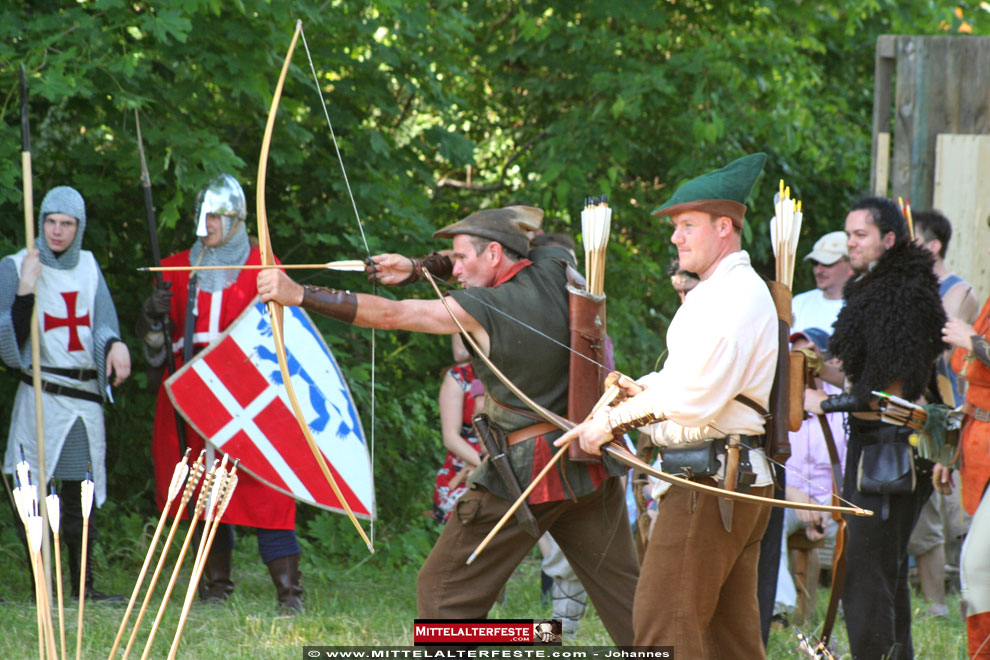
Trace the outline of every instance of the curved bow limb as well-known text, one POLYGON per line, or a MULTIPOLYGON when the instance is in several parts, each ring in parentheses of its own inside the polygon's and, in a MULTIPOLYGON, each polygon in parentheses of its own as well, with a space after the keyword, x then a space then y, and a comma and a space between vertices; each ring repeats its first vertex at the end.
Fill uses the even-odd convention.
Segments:
MULTIPOLYGON (((790 508, 868 516, 874 515, 872 511, 856 507, 833 506, 780 500, 727 490, 662 472, 642 461, 619 444, 613 441, 601 447, 622 464, 642 471, 663 481, 693 490, 724 498, 784 508, 790 508)), ((566 432, 577 426, 573 422, 545 408, 524 393, 499 370, 483 352, 474 339, 466 330, 453 313, 431 274, 424 269, 424 276, 430 283, 461 333, 477 355, 508 388, 522 401, 542 418, 566 432)))
POLYGON ((476 354, 506 387, 545 421, 554 425, 562 430, 567 431, 574 427, 574 423, 542 406, 527 395, 512 382, 485 354, 473 338, 456 317, 439 288, 433 276, 427 269, 423 268, 422 272, 426 280, 430 283, 441 302, 459 330, 464 339, 474 350, 476 354))
POLYGON ((731 491, 697 482, 663 472, 647 464, 631 453, 627 449, 616 442, 612 441, 601 448, 606 451, 615 459, 628 467, 640 470, 663 481, 690 489, 728 499, 733 499, 745 502, 758 503, 780 508, 788 508, 864 516, 873 516, 874 512, 860 507, 852 506, 838 506, 796 502, 763 497, 735 491, 731 491))
MULTIPOLYGON (((791 502, 731 491, 693 481, 662 472, 640 460, 619 444, 612 442, 602 448, 624 465, 638 469, 659 479, 679 486, 729 499, 766 504, 771 506, 867 516, 873 515, 872 511, 856 507, 831 506, 807 503, 791 502)), ((502 373, 483 353, 471 335, 466 331, 453 313, 429 272, 424 270, 425 277, 430 283, 461 332, 480 358, 505 385, 519 398, 544 419, 566 432, 575 427, 574 423, 545 408, 525 394, 502 373)))
MULTIPOLYGON (((281 304, 270 300, 268 307, 277 357, 286 393, 296 418, 317 463, 336 497, 370 552, 374 553, 373 545, 361 526, 341 491, 310 431, 293 388, 286 355, 282 331, 283 327, 283 309, 281 304)), ((274 124, 284 83, 296 44, 302 29, 302 21, 299 19, 281 70, 268 116, 259 159, 257 180, 256 209, 258 228, 258 240, 262 265, 271 266, 275 264, 269 232, 265 200, 265 186, 267 170, 267 161, 274 124)))
MULTIPOLYGON (((479 555, 513 515, 549 471, 569 449, 573 438, 561 446, 558 450, 515 501, 467 559, 466 564, 472 564, 475 558, 479 555)), ((601 408, 610 404, 621 391, 619 387, 613 383, 607 387, 589 415, 589 419, 601 408)))

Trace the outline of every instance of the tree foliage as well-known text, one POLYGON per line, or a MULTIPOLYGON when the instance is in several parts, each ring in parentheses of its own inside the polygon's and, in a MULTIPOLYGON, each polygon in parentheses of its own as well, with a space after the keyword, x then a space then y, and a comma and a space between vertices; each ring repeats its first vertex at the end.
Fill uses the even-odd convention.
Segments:
MULTIPOLYGON (((14 0, 0 9, 0 224, 0 250, 13 253, 23 243, 17 68, 27 68, 36 201, 52 186, 69 183, 85 195, 90 221, 84 246, 95 253, 114 292, 123 329, 131 328, 150 279, 133 271, 151 260, 140 189, 134 113, 139 112, 158 216, 157 231, 164 254, 191 245, 195 193, 217 171, 237 175, 250 197, 255 190, 256 158, 274 85, 296 19, 304 21, 306 34, 289 71, 271 150, 266 197, 275 251, 285 263, 359 257, 370 252, 423 253, 436 247, 431 231, 478 208, 524 200, 547 209, 546 229, 576 233, 583 197, 607 192, 615 211, 615 233, 609 253, 610 328, 620 369, 637 374, 654 367, 676 299, 663 273, 674 252, 667 227, 648 214, 684 180, 755 150, 770 154, 766 174, 754 192, 745 240, 760 268, 770 272, 766 223, 775 182, 783 176, 807 208, 804 242, 839 226, 843 209, 868 183, 874 44, 879 33, 985 32, 989 20, 976 3, 933 0, 907 7, 892 0, 837 0, 831 3, 686 0, 674 2, 339 0, 285 3, 256 0, 92 1, 14 0), (325 100, 345 169, 340 167, 324 113, 325 100)), ((323 319, 320 323, 348 378, 367 427, 377 438, 376 470, 382 534, 394 536, 423 526, 414 522, 428 503, 433 474, 441 455, 434 399, 450 346, 445 339, 402 333, 369 333, 323 319), (376 385, 372 420, 372 367, 376 385)), ((108 416, 112 499, 129 510, 149 511, 149 443, 153 399, 137 378, 122 389, 108 416)), ((325 285, 371 290, 357 275, 316 274, 305 279, 325 285)), ((318 516, 312 522, 325 536, 333 528, 353 544, 344 527, 318 516)), ((129 332, 126 337, 140 372, 140 342, 129 332)), ((1 388, 9 394, 16 380, 9 374, 1 388)), ((798 272, 799 286, 811 284, 807 273, 798 272)))

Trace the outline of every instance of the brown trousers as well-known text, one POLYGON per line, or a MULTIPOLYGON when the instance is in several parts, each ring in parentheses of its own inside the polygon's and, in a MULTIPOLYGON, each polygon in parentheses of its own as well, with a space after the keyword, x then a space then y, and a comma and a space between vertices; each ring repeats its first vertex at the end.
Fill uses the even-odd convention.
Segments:
MULTIPOLYGON (((470 566, 465 561, 512 503, 479 489, 466 492, 456 503, 452 514, 418 576, 418 617, 423 618, 485 618, 499 591, 537 541, 521 529, 514 519, 504 526, 470 566)), ((632 645, 632 601, 639 573, 620 479, 610 478, 596 491, 578 499, 538 504, 530 507, 542 531, 550 532, 588 593, 607 631, 617 645, 632 645)))
MULTIPOLYGON (((640 580, 636 591, 633 618, 636 646, 673 646, 676 658, 693 659, 766 658, 761 637, 757 587, 757 568, 761 542, 771 507, 735 501, 731 532, 726 532, 722 524, 715 496, 695 492, 674 486, 660 499, 656 524, 645 553, 640 580)), ((772 486, 752 488, 753 494, 771 497, 772 486)))

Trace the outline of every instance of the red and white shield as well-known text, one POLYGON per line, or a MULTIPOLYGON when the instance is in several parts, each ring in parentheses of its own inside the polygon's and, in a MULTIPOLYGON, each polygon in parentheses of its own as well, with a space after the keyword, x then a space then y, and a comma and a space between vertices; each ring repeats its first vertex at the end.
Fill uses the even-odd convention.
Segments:
MULTIPOLYGON (((315 460, 290 406, 276 357, 267 307, 255 300, 222 335, 166 381, 166 391, 176 409, 209 444, 240 460, 240 467, 268 485, 306 503, 342 513, 343 509, 315 460)), ((373 474, 363 433, 351 395, 330 350, 304 311, 296 307, 284 308, 284 338, 292 383, 307 423, 343 495, 356 516, 367 519, 375 518, 373 474)))

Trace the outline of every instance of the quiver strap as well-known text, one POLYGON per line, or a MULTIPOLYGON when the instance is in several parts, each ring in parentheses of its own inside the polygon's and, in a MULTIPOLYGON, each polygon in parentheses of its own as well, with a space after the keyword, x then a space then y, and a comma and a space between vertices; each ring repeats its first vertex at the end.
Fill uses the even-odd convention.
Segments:
MULTIPOLYGON (((606 296, 596 296, 583 289, 568 284, 570 316, 569 320, 571 352, 569 370, 568 419, 577 422, 585 420, 604 391, 604 383, 607 373, 605 365, 606 313, 606 296)), ((569 459, 589 463, 600 463, 602 458, 582 451, 578 442, 570 444, 569 459)))
POLYGON ((800 429, 804 419, 803 400, 804 385, 815 383, 807 377, 807 362, 805 354, 800 351, 790 351, 788 356, 789 362, 789 383, 796 386, 789 388, 790 394, 790 402, 788 423, 789 431, 796 432, 800 429))
POLYGON ((775 461, 784 462, 790 456, 789 431, 791 402, 794 396, 792 385, 797 388, 799 402, 803 393, 804 384, 803 377, 795 383, 791 378, 791 362, 789 346, 790 327, 792 319, 790 290, 783 283, 768 280, 767 284, 775 305, 778 321, 778 354, 774 380, 769 401, 769 417, 765 430, 767 440, 765 449, 767 454, 775 461))

